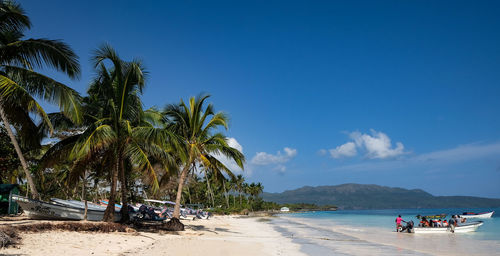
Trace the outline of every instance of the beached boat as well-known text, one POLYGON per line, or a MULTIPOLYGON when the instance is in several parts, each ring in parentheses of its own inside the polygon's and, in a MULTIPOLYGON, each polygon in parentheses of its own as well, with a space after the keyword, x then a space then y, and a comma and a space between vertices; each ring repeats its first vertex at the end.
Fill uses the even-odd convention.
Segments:
POLYGON ((466 219, 473 218, 491 218, 494 213, 494 211, 490 211, 492 212, 475 213, 471 212, 466 212, 460 215, 458 215, 462 218, 468 218, 466 219))
MULTIPOLYGON (((84 220, 84 208, 70 205, 69 204, 53 203, 46 202, 27 198, 22 196, 14 195, 12 199, 16 200, 27 216, 33 219, 45 219, 68 220, 84 220)), ((92 221, 102 221, 104 214, 104 210, 97 210, 89 208, 87 212, 87 220, 92 221)), ((114 217, 115 221, 119 221, 121 216, 119 212, 115 212, 114 217)))
MULTIPOLYGON (((85 208, 85 203, 80 201, 72 200, 66 200, 55 198, 51 198, 51 202, 53 202, 57 204, 60 204, 74 207, 81 208, 85 208)), ((89 202, 87 204, 89 210, 101 211, 105 211, 106 208, 107 207, 96 204, 89 202)))
POLYGON ((458 233, 473 232, 477 230, 483 224, 482 220, 477 222, 473 222, 461 224, 458 226, 454 227, 448 226, 450 227, 413 227, 412 232, 415 233, 448 233, 453 232, 458 233))

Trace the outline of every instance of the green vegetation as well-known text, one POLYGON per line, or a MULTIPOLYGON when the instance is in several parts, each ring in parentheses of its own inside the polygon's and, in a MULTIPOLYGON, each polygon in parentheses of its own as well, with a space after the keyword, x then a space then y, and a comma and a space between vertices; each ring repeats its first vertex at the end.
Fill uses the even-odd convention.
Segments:
POLYGON ((49 67, 66 74, 71 78, 77 78, 80 72, 78 58, 69 46, 60 41, 44 39, 29 39, 23 40, 24 31, 32 26, 20 5, 9 1, 1 1, 0 7, 0 116, 5 129, 15 149, 34 198, 39 198, 38 192, 30 173, 28 164, 21 151, 21 147, 40 148, 40 142, 43 135, 42 131, 46 128, 50 134, 54 131, 49 116, 36 100, 37 98, 58 105, 64 115, 76 123, 81 122, 81 113, 79 109, 79 96, 77 92, 63 84, 35 71, 34 68, 40 68, 49 67), (32 116, 41 117, 42 124, 35 124, 32 116), (16 134, 11 130, 11 126, 15 128, 16 134), (19 138, 21 146, 17 143, 19 138))
POLYGON ((104 45, 95 50, 92 58, 95 74, 84 97, 69 87, 39 73, 34 70, 49 67, 61 72, 73 79, 79 76, 78 58, 68 45, 56 40, 38 39, 22 40, 24 30, 31 27, 30 20, 18 4, 8 1, 0 1, 0 126, 1 178, 4 183, 19 182, 23 193, 30 191, 33 198, 48 199, 52 197, 94 200, 101 198, 109 198, 110 202, 104 216, 105 221, 113 220, 115 200, 121 202, 123 221, 127 221, 128 215, 126 204, 131 201, 141 201, 144 197, 161 199, 176 200, 174 216, 179 216, 180 203, 202 204, 222 213, 264 209, 268 205, 259 197, 263 188, 260 183, 247 184, 241 175, 237 176, 216 157, 222 156, 233 161, 243 170, 245 158, 241 152, 229 146, 221 128, 228 129, 227 115, 221 112, 215 112, 213 105, 205 103, 210 96, 191 97, 188 103, 168 104, 162 111, 157 108, 143 109, 141 94, 147 83, 145 70, 140 60, 124 61, 110 45, 104 45), (59 106, 60 113, 46 113, 37 101, 39 99, 59 106), (57 138, 51 145, 41 145, 42 138, 57 138))
POLYGON ((214 155, 222 155, 236 162, 239 167, 243 169, 243 164, 245 160, 243 154, 236 149, 229 146, 227 142, 227 138, 221 133, 213 133, 221 126, 228 129, 227 116, 221 112, 215 113, 213 105, 209 104, 204 110, 204 103, 208 96, 202 96, 197 98, 191 98, 188 106, 181 100, 180 104, 167 106, 164 112, 166 121, 165 130, 173 134, 175 139, 177 151, 182 164, 182 170, 180 175, 173 216, 177 218, 180 216, 180 205, 181 195, 185 179, 189 173, 200 167, 206 176, 209 172, 214 176, 224 181, 223 173, 225 173, 230 177, 234 178, 234 174, 221 162, 214 155))
POLYGON ((242 175, 238 175, 228 179, 223 176, 219 176, 214 173, 207 173, 207 175, 202 177, 193 173, 187 178, 188 181, 186 186, 184 186, 183 190, 181 203, 189 205, 192 204, 201 204, 208 208, 211 208, 212 212, 222 214, 243 213, 248 211, 274 210, 279 209, 279 205, 272 203, 264 202, 260 196, 263 190, 262 184, 258 183, 246 183, 242 175), (241 186, 237 186, 238 182, 241 186))

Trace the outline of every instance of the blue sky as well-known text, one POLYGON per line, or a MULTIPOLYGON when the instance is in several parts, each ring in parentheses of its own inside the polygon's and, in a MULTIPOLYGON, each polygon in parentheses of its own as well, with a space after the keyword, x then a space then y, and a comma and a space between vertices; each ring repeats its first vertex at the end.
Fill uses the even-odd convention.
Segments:
POLYGON ((143 98, 146 106, 162 106, 205 92, 210 94, 217 110, 227 111, 231 118, 231 126, 227 134, 235 147, 241 147, 247 158, 245 174, 249 181, 262 181, 266 191, 276 192, 308 185, 332 185, 344 183, 376 184, 409 188, 420 188, 437 195, 468 195, 500 197, 500 17, 500 2, 495 1, 163 1, 43 1, 28 0, 21 2, 35 25, 26 36, 61 39, 70 44, 81 58, 82 78, 76 82, 56 74, 56 78, 84 93, 93 73, 89 59, 94 49, 105 42, 111 44, 124 59, 142 58, 149 72, 148 85, 143 98))

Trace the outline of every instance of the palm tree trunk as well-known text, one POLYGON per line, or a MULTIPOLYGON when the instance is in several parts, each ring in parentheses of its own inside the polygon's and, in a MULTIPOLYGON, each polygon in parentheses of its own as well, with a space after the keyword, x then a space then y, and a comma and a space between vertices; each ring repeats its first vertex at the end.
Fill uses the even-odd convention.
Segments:
POLYGON ((82 199, 83 199, 85 204, 84 213, 84 220, 87 221, 88 206, 86 196, 86 181, 85 176, 82 183, 82 199))
POLYGON ((206 170, 204 170, 205 176, 207 182, 207 186, 208 192, 212 202, 212 207, 215 207, 214 199, 214 195, 213 194, 210 186, 210 182, 209 182, 206 170))
POLYGON ((180 204, 182 195, 182 191, 185 179, 187 175, 188 171, 190 167, 190 164, 187 164, 183 169, 180 176, 179 181, 175 204, 174 209, 173 217, 175 218, 179 218, 180 216, 180 204))
POLYGON ((121 222, 125 223, 129 221, 128 203, 128 199, 127 194, 128 194, 127 190, 127 186, 125 174, 124 169, 123 158, 120 162, 120 177, 122 201, 121 216, 121 222))
POLYGON ((3 106, 3 100, 0 96, 0 115, 9 136, 18 156, 26 176, 27 181, 31 190, 32 196, 33 198, 38 200, 40 198, 38 192, 34 183, 31 175, 28 169, 28 167, 27 163, 17 142, 4 111, 3 106))
POLYGON ((229 208, 229 201, 228 194, 226 188, 224 179, 222 179, 223 183, 224 193, 226 201, 227 208, 229 208))
POLYGON ((115 164, 115 168, 113 168, 111 184, 110 195, 107 207, 104 214, 103 221, 106 222, 114 222, 115 204, 115 200, 117 187, 117 183, 120 165, 121 158, 118 154, 117 159, 117 160, 115 164))

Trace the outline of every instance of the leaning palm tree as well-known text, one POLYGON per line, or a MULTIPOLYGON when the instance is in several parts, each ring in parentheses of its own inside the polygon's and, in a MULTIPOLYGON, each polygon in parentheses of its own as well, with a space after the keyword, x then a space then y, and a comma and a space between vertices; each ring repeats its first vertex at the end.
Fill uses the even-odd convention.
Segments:
MULTIPOLYGON (((52 132, 50 121, 47 115, 35 98, 39 98, 48 102, 57 104, 65 114, 76 122, 80 122, 79 101, 78 93, 70 88, 34 70, 36 68, 51 67, 66 74, 71 78, 77 78, 80 72, 78 58, 69 46, 58 40, 38 39, 23 39, 23 30, 31 28, 31 22, 20 5, 10 1, 0 1, 0 116, 19 158, 32 194, 32 198, 39 198, 38 192, 28 169, 28 165, 22 153, 21 149, 11 128, 11 124, 21 139, 25 141, 35 138, 34 128, 36 127, 30 115, 35 115, 41 117, 42 121, 46 122, 52 132)), ((34 141, 39 144, 39 138, 34 141)))
POLYGON ((217 170, 233 176, 232 171, 214 156, 221 154, 235 161, 235 163, 242 169, 245 159, 244 155, 238 150, 228 145, 226 137, 221 133, 213 133, 220 127, 228 128, 228 117, 222 112, 215 113, 211 103, 204 109, 204 102, 210 96, 191 97, 187 106, 181 99, 180 104, 167 105, 164 112, 167 123, 166 129, 175 134, 182 142, 182 147, 178 153, 183 162, 182 170, 180 174, 175 206, 173 216, 178 219, 180 215, 180 203, 185 180, 189 172, 193 170, 198 166, 212 171, 217 170))

